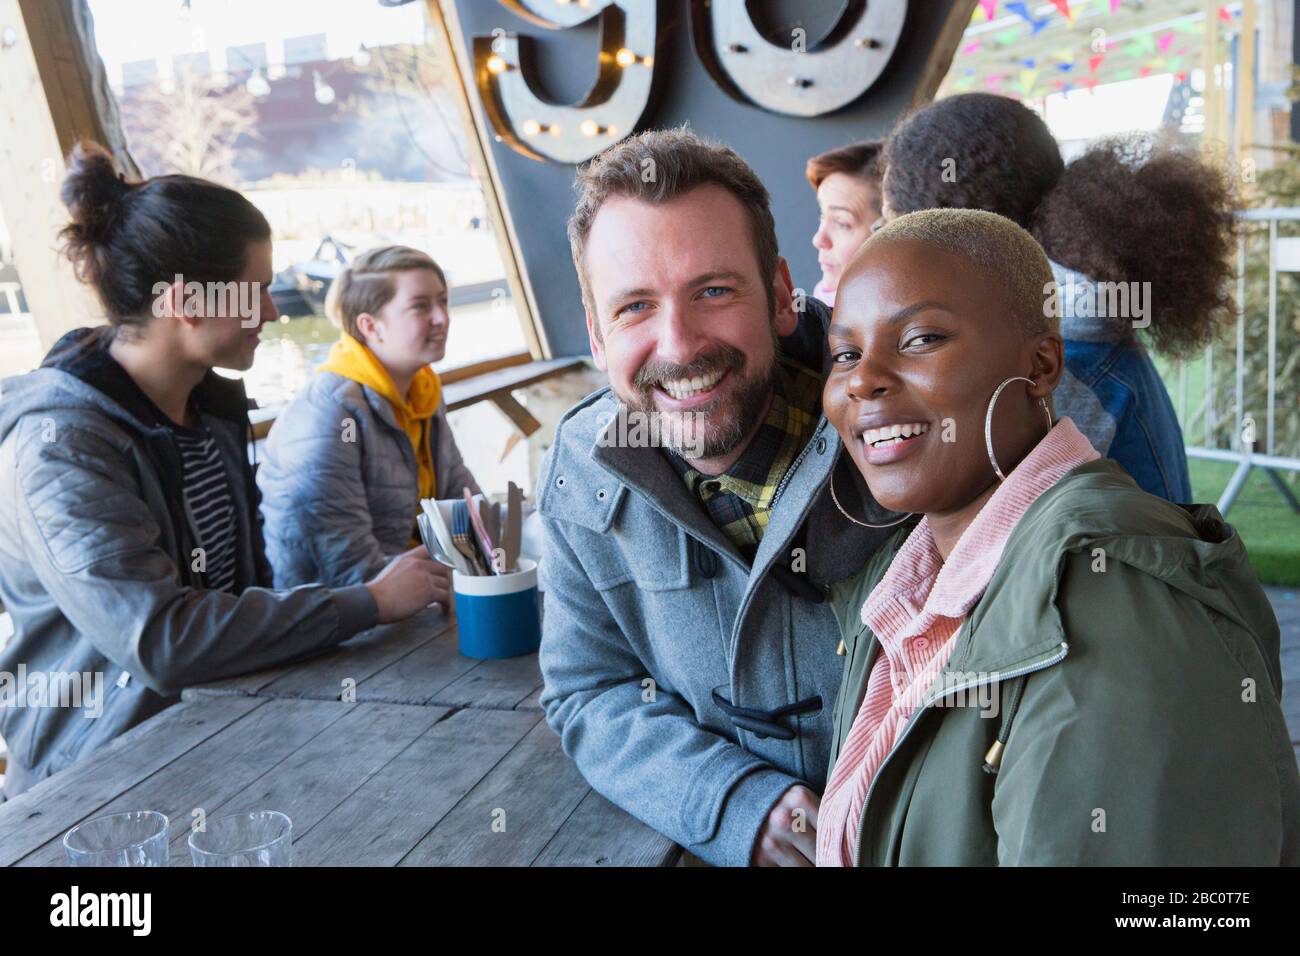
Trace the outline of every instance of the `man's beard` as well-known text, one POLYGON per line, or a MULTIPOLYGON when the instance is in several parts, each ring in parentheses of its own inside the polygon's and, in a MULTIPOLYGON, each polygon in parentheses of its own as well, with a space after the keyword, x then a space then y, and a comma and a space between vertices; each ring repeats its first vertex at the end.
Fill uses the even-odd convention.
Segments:
POLYGON ((746 355, 734 346, 721 344, 685 365, 649 360, 632 378, 633 395, 617 395, 627 413, 656 423, 660 445, 687 459, 709 459, 729 454, 752 433, 766 412, 776 381, 777 340, 773 330, 773 360, 764 370, 748 370, 746 355), (662 411, 655 404, 655 389, 661 382, 711 376, 716 373, 730 373, 736 381, 727 386, 727 392, 687 411, 662 411))

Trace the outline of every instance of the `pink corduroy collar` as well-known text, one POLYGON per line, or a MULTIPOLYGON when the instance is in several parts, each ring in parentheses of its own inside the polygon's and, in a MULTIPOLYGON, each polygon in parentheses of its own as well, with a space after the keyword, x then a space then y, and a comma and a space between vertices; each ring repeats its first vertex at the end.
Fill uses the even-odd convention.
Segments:
POLYGON ((1072 469, 1101 457, 1068 417, 1063 416, 996 490, 958 540, 946 563, 940 558, 926 517, 915 528, 861 608, 861 619, 883 641, 925 632, 936 617, 963 618, 980 599, 992 578, 1010 534, 1033 502, 1072 469))

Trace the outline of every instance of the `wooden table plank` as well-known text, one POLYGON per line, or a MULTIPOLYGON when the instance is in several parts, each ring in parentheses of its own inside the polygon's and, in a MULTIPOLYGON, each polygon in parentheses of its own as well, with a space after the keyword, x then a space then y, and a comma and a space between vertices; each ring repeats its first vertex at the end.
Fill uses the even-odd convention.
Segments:
MULTIPOLYGON (((447 710, 435 707, 406 707, 384 704, 307 701, 305 706, 344 712, 343 716, 261 777, 216 807, 222 814, 271 808, 286 813, 293 823, 296 842, 445 715, 447 710)), ((171 866, 188 866, 191 862, 185 839, 173 842, 171 866)))
POLYGON ((592 789, 558 831, 532 866, 673 866, 683 851, 674 842, 632 817, 592 789))
POLYGON ((511 711, 463 710, 434 725, 295 843, 295 863, 303 865, 395 866, 536 724, 539 715, 511 711))
POLYGON ((480 661, 460 655, 456 629, 453 627, 361 682, 357 687, 358 700, 413 704, 425 704, 436 699, 438 692, 478 665, 480 661))
POLYGON ((517 705, 515 709, 526 710, 542 710, 540 700, 544 687, 539 686, 536 690, 517 705))
MULTIPOLYGON (((255 710, 231 724, 96 811, 95 815, 149 808, 166 814, 171 822, 171 840, 186 846, 196 807, 211 817, 216 809, 345 714, 345 708, 321 708, 317 702, 266 700, 255 710)), ((20 865, 61 865, 65 858, 60 835, 21 861, 20 865)))
POLYGON ((537 858, 590 789, 569 759, 563 754, 558 736, 540 719, 527 736, 400 862, 400 866, 529 865, 537 858))
POLYGON ((538 654, 495 660, 485 660, 459 678, 433 695, 430 703, 449 706, 512 709, 530 697, 543 684, 538 661, 538 654))
POLYGON ((358 684, 452 628, 454 622, 439 611, 429 610, 400 623, 373 628, 356 635, 330 652, 298 663, 253 674, 210 683, 186 690, 185 696, 192 697, 248 694, 256 696, 301 699, 340 700, 344 678, 351 678, 358 684))
POLYGON ((152 717, 70 767, 0 806, 0 866, 10 865, 70 829, 74 824, 93 815, 108 802, 264 703, 256 698, 221 698, 202 705, 183 702, 152 717))

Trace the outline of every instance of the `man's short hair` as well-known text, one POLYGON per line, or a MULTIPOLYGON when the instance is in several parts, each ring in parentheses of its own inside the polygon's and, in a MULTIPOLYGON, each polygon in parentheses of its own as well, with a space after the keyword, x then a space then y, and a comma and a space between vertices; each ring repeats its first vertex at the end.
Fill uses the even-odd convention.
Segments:
POLYGON ((896 218, 868 239, 864 247, 891 241, 912 241, 936 247, 957 254, 997 281, 1003 290, 1010 313, 1026 336, 1057 330, 1059 326, 1059 310, 1052 269, 1046 254, 1030 233, 1008 218, 983 210, 942 208, 915 212, 896 218))
POLYGON ((772 288, 777 266, 778 250, 774 219, 770 207, 768 191, 749 165, 732 148, 706 140, 685 127, 645 131, 614 144, 579 169, 574 186, 579 198, 568 222, 568 236, 584 302, 599 334, 598 315, 585 269, 584 256, 586 241, 597 213, 607 199, 624 196, 651 204, 666 203, 700 186, 713 184, 728 190, 744 207, 750 227, 761 278, 765 284, 770 312, 775 312, 775 295, 772 288))

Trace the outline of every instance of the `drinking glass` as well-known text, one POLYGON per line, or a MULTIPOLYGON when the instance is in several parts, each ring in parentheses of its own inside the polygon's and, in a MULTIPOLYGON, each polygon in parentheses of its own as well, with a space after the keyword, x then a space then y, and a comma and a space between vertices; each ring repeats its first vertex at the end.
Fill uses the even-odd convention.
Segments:
POLYGON ((287 867, 292 865, 292 822, 288 816, 278 811, 255 811, 224 815, 207 821, 205 829, 192 832, 188 841, 193 863, 195 867, 287 867))
POLYGON ((82 822, 68 831, 62 839, 69 867, 162 867, 167 865, 169 819, 158 811, 131 811, 103 816, 82 822))

